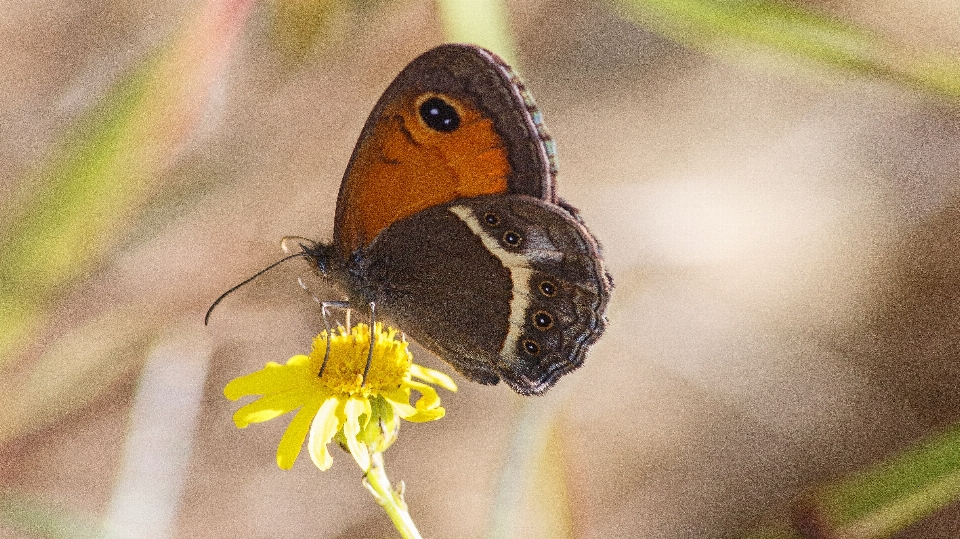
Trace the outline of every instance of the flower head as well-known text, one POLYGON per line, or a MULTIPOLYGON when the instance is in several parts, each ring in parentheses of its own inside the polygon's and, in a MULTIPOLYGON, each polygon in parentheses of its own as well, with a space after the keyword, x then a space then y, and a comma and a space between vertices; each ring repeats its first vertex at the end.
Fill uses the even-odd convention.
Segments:
POLYGON ((332 334, 327 362, 319 376, 327 350, 327 333, 323 332, 314 339, 311 354, 291 357, 284 366, 270 361, 262 370, 231 380, 224 389, 225 396, 232 400, 251 395, 260 395, 258 399, 243 406, 234 413, 234 421, 238 428, 270 420, 298 409, 281 439, 277 452, 277 465, 284 470, 292 467, 306 439, 311 460, 323 471, 333 463, 326 446, 334 440, 351 453, 364 472, 370 467, 370 454, 384 451, 396 438, 400 418, 417 423, 439 419, 445 415, 437 392, 428 382, 456 392, 456 385, 447 375, 413 363, 407 342, 397 338, 397 330, 390 328, 385 331, 379 323, 375 326, 373 351, 366 380, 362 378, 370 351, 370 330, 367 324, 358 324, 349 331, 341 327, 332 334), (411 405, 411 391, 417 391, 421 396, 411 405))

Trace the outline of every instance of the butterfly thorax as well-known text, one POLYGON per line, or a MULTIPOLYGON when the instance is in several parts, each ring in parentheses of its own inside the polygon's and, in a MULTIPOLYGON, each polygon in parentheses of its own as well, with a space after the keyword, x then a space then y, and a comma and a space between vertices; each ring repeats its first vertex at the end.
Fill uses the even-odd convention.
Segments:
POLYGON ((365 313, 369 307, 369 303, 375 299, 361 291, 365 288, 362 284, 363 280, 357 274, 356 264, 344 260, 339 250, 334 243, 318 243, 311 245, 301 245, 303 256, 309 260, 316 270, 323 278, 346 296, 351 306, 365 313))

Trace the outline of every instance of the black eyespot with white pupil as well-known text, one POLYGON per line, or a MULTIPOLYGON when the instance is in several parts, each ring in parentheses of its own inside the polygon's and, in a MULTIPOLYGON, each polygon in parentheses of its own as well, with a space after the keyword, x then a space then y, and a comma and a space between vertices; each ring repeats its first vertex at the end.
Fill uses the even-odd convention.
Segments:
POLYGON ((511 230, 504 233, 503 237, 503 241, 507 244, 514 247, 520 244, 522 237, 516 232, 511 230))
POLYGON ((490 226, 493 227, 497 226, 500 222, 499 217, 495 214, 487 212, 483 218, 485 223, 490 226))
POLYGON ((455 108, 440 97, 431 97, 422 103, 419 109, 419 113, 422 119, 427 126, 436 131, 444 133, 449 133, 454 131, 459 128, 461 121, 460 117, 455 108))
POLYGON ((553 326, 554 320, 552 316, 548 313, 544 311, 538 311, 534 313, 532 318, 535 325, 538 329, 543 330, 549 329, 553 326))
POLYGON ((556 287, 554 283, 550 281, 542 281, 539 285, 539 289, 542 294, 547 297, 553 297, 556 293, 556 287))
POLYGON ((541 350, 540 346, 533 340, 528 339, 523 341, 523 348, 526 353, 533 356, 536 356, 540 354, 541 350))

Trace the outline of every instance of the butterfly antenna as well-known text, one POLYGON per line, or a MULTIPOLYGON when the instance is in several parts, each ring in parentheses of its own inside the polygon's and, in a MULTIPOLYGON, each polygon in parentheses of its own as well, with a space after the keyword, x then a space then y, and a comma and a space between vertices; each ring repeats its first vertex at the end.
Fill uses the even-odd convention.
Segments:
POLYGON ((207 311, 204 318, 204 324, 207 325, 213 310, 224 298, 233 292, 252 281, 263 274, 279 265, 294 258, 298 258, 302 257, 309 258, 311 253, 303 251, 285 257, 273 263, 236 285, 232 287, 218 297, 212 304, 207 311))

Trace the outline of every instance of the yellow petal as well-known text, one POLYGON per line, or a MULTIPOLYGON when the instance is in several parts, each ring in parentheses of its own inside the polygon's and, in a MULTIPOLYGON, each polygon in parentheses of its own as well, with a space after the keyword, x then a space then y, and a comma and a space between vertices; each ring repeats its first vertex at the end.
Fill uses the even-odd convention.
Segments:
POLYGON ((300 355, 296 355, 292 357, 286 362, 286 366, 291 367, 313 367, 311 358, 307 355, 300 355))
POLYGON ((424 422, 436 420, 445 416, 445 410, 442 406, 427 410, 419 410, 414 414, 404 418, 406 420, 410 422, 424 422))
POLYGON ((291 469, 297 458, 314 417, 321 406, 322 401, 318 399, 303 406, 293 418, 284 433, 278 446, 276 457, 278 466, 283 470, 291 469))
POLYGON ((265 395, 279 392, 298 387, 303 387, 311 382, 309 376, 304 372, 305 368, 291 367, 278 364, 270 361, 263 369, 250 374, 233 379, 224 387, 224 394, 228 399, 235 400, 248 395, 265 395))
POLYGON ((238 428, 244 428, 250 424, 264 422, 285 414, 302 406, 311 400, 317 400, 317 392, 306 394, 300 391, 288 391, 278 394, 265 396, 241 407, 233 414, 233 420, 238 428))
POLYGON ((456 392, 457 387, 454 381, 447 375, 441 372, 416 364, 412 364, 409 369, 412 376, 430 384, 437 385, 451 391, 456 392))
POLYGON ((444 408, 437 406, 431 409, 418 409, 408 403, 409 395, 405 390, 401 389, 390 392, 385 392, 381 394, 391 405, 398 416, 410 422, 424 422, 442 418, 445 413, 444 408))
POLYGON ((308 451, 314 464, 321 470, 328 470, 332 464, 332 457, 329 453, 327 447, 340 428, 340 421, 336 413, 340 400, 332 396, 323 402, 312 422, 308 444, 308 451))
POLYGON ((380 393, 391 405, 397 414, 404 419, 417 413, 416 408, 409 404, 410 395, 408 390, 404 388, 400 388, 390 391, 384 391, 380 393))
POLYGON ((359 420, 361 415, 366 414, 369 420, 371 413, 371 408, 368 400, 360 397, 352 397, 344 404, 343 411, 345 418, 343 430, 349 450, 362 470, 367 471, 370 466, 369 452, 367 446, 359 441, 358 438, 361 428, 359 420))
POLYGON ((409 388, 418 391, 422 396, 416 401, 415 406, 417 410, 427 410, 435 408, 440 405, 440 398, 435 389, 431 386, 418 382, 410 381, 406 383, 409 388))

